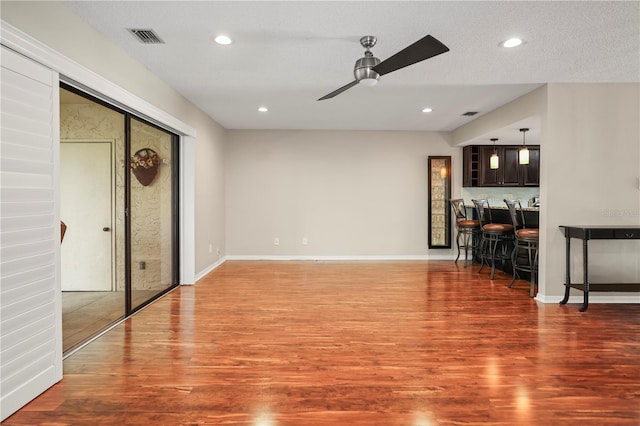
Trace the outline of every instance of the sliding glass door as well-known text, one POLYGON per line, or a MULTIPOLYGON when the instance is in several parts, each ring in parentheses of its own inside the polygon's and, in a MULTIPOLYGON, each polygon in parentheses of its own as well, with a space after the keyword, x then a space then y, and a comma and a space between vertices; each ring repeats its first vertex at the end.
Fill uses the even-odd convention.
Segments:
POLYGON ((135 310, 154 298, 177 284, 176 268, 177 250, 177 197, 176 184, 177 144, 175 135, 132 117, 130 121, 130 154, 129 231, 131 299, 130 309, 135 310))
POLYGON ((126 114, 88 97, 72 88, 60 88, 60 211, 61 227, 65 230, 61 243, 61 269, 63 352, 68 353, 124 316, 126 303, 125 260, 125 224, 124 215, 125 181, 124 164, 126 135, 125 130, 126 114))
POLYGON ((65 233, 61 248, 62 268, 63 352, 68 353, 114 323, 178 284, 178 241, 177 237, 178 187, 178 136, 65 84, 60 88, 61 160, 60 167, 61 219, 65 224, 65 233))

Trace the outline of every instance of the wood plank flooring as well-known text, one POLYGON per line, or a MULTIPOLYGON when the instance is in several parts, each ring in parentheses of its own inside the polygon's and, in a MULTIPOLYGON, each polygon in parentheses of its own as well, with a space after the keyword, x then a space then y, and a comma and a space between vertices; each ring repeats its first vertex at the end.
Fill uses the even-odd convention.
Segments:
MULTIPOLYGON (((63 353, 66 353, 81 345, 86 341, 106 328, 113 323, 125 316, 125 292, 75 291, 62 291, 62 319, 63 341, 63 353)), ((146 302, 158 294, 160 290, 133 290, 132 295, 133 305, 138 306, 146 302)))
POLYGON ((465 268, 450 261, 377 262, 279 262, 227 261, 195 286, 176 289, 64 361, 64 379, 4 422, 8 425, 236 425, 267 426, 310 425, 640 425, 640 304, 591 304, 587 313, 579 313, 576 305, 540 304, 528 297, 529 285, 524 280, 508 290, 509 277, 498 271, 493 281, 474 267, 465 268))

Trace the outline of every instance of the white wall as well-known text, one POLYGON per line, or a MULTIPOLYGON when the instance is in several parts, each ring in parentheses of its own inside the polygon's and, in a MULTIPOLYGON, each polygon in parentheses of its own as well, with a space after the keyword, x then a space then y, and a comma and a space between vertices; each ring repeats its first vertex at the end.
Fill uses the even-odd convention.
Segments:
POLYGON ((200 275, 225 256, 226 241, 225 234, 225 167, 224 150, 226 137, 224 129, 218 125, 212 126, 201 125, 197 127, 198 131, 198 141, 196 146, 195 169, 195 261, 196 273, 200 275), (220 255, 217 254, 216 248, 220 248, 220 255), (209 246, 213 247, 209 253, 209 246))
POLYGON ((226 178, 227 254, 233 256, 416 258, 451 256, 452 250, 428 250, 427 235, 427 181, 426 164, 428 155, 451 155, 454 171, 452 188, 461 188, 461 148, 451 148, 445 135, 432 132, 296 131, 228 131, 228 144, 225 158, 226 178), (274 237, 279 237, 280 245, 274 246, 274 237), (308 238, 308 245, 302 245, 302 238, 308 238))
MULTIPOLYGON (((458 128, 452 132, 452 142, 455 146, 467 143, 475 138, 488 134, 498 129, 504 128, 528 118, 534 117, 540 121, 542 127, 541 131, 544 132, 547 106, 547 86, 545 85, 526 94, 458 128)), ((541 132, 541 136, 540 145, 543 143, 541 132)))
POLYGON ((142 65, 108 40, 65 7, 62 2, 34 2, 2 1, 2 19, 72 60, 80 64, 190 126, 197 132, 194 169, 196 186, 195 191, 195 273, 201 272, 217 260, 215 246, 224 250, 224 168, 223 155, 225 134, 224 129, 142 65), (208 250, 209 243, 213 244, 214 252, 210 254, 208 250))
MULTIPOLYGON (((546 236, 544 257, 546 289, 546 297, 563 295, 565 249, 563 236, 557 227, 561 225, 581 224, 588 225, 640 225, 640 84, 548 84, 548 124, 545 130, 544 152, 541 185, 547 190, 543 203, 546 207, 546 236)), ((591 241, 590 246, 590 277, 593 282, 640 282, 640 241, 591 241)), ((572 254, 573 269, 576 280, 581 280, 582 251, 580 240, 574 240, 572 254)), ((636 293, 630 300, 640 302, 640 297, 636 293)))

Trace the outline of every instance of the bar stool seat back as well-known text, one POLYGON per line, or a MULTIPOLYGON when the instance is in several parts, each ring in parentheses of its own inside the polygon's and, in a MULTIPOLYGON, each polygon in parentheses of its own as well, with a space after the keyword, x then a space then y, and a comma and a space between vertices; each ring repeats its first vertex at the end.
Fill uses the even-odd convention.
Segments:
POLYGON ((529 273, 530 281, 530 297, 534 297, 535 287, 537 283, 538 269, 538 260, 539 254, 538 250, 539 234, 539 229, 535 228, 526 228, 525 217, 519 200, 509 200, 505 199, 504 201, 507 206, 512 223, 515 230, 515 236, 514 245, 511 256, 511 260, 513 269, 513 278, 509 286, 511 288, 515 282, 516 278, 520 278, 519 272, 525 272, 529 273))
POLYGON ((496 262, 500 261, 504 267, 506 260, 509 259, 509 249, 514 236, 514 226, 510 224, 493 223, 491 212, 491 208, 487 199, 473 199, 474 206, 481 225, 482 239, 480 246, 480 256, 482 263, 478 272, 481 272, 485 264, 491 267, 490 279, 494 279, 496 262))

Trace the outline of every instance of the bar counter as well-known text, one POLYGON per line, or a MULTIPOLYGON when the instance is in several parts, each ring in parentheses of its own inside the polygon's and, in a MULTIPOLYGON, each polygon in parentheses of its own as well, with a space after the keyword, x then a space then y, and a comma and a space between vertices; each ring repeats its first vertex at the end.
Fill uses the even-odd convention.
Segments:
MULTIPOLYGON (((491 215, 493 223, 500 223, 511 224, 511 221, 509 217, 508 208, 504 205, 491 205, 491 215)), ((539 207, 527 207, 523 206, 522 210, 524 214, 526 227, 529 228, 539 228, 539 207)), ((477 214, 473 205, 465 205, 468 217, 472 217, 477 220, 477 214)))
MULTIPOLYGON (((490 205, 492 222, 497 223, 512 224, 509 215, 508 209, 506 205, 495 205, 497 206, 490 205)), ((527 207, 523 206, 522 211, 524 214, 526 228, 539 228, 539 207, 527 207)), ((499 263, 496 264, 496 268, 512 276, 513 270, 512 265, 510 260, 506 260, 504 266, 499 263)), ((467 217, 478 220, 478 215, 473 205, 465 205, 467 212, 467 217)), ((522 279, 529 279, 528 273, 524 272, 518 272, 522 279)), ((475 256, 474 257, 475 262, 480 262, 480 259, 475 256)), ((521 220, 519 208, 518 210, 518 220, 521 220)))

